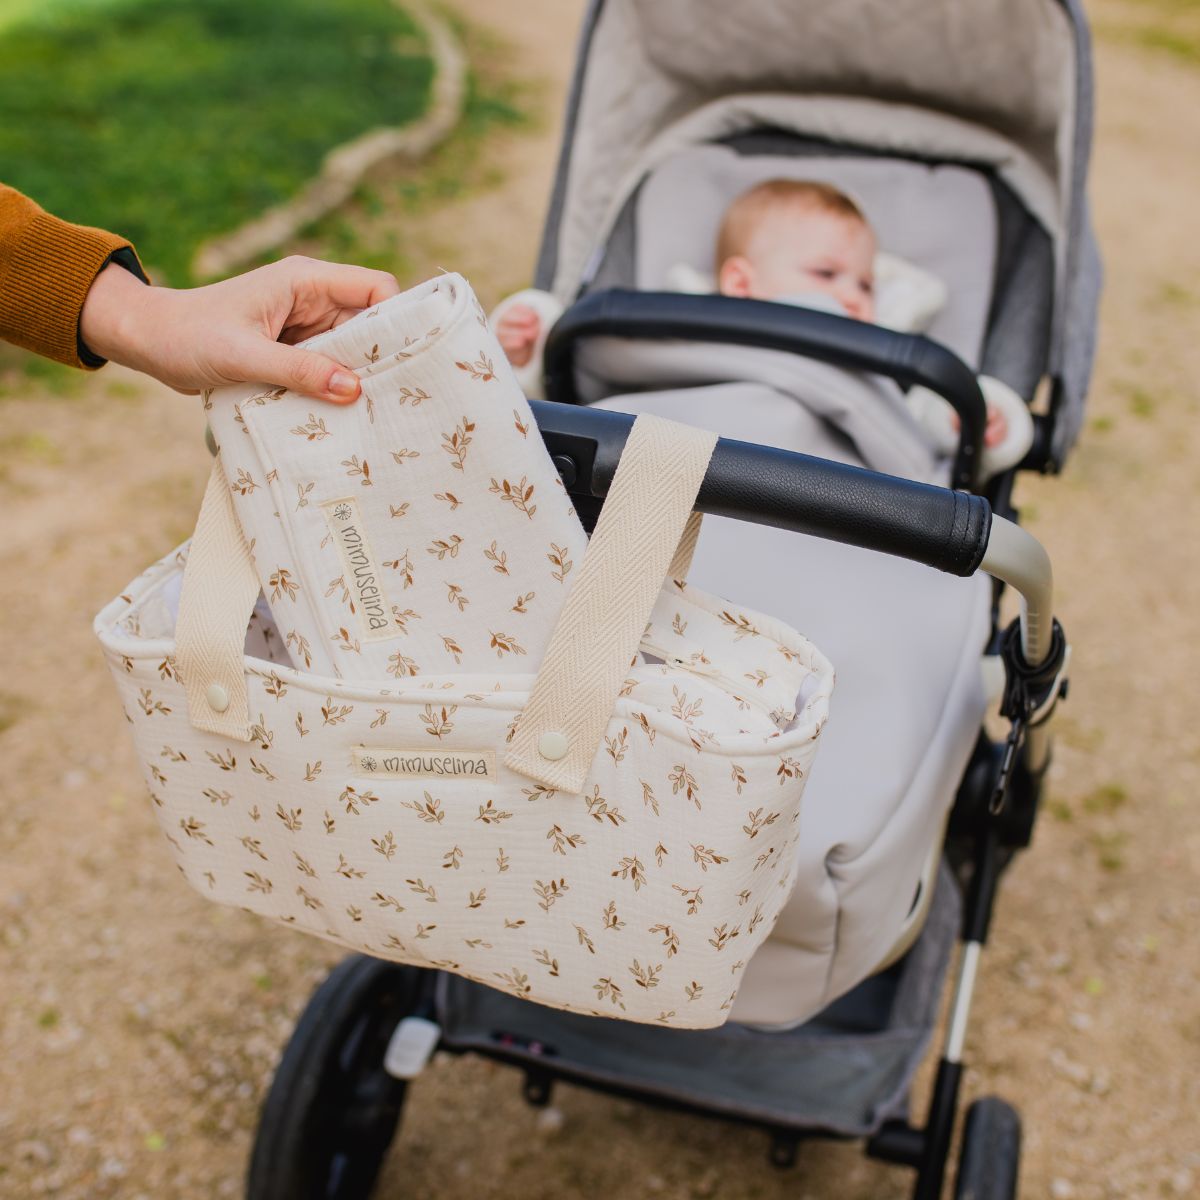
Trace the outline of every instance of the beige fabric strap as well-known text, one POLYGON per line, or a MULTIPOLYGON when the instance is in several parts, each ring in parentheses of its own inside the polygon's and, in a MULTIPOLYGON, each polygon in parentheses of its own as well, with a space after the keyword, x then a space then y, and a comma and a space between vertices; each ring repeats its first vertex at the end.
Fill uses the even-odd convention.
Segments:
POLYGON ((690 570, 701 527, 702 514, 693 511, 688 517, 683 531, 668 570, 668 578, 682 582, 686 580, 690 570))
POLYGON ((575 583, 560 614, 528 702, 522 713, 504 764, 550 788, 572 793, 581 792, 665 577, 686 570, 700 525, 688 519, 717 440, 716 434, 644 414, 635 421, 575 583))
POLYGON ((190 722, 194 727, 242 741, 249 741, 249 716, 243 660, 246 629, 260 590, 248 547, 234 513, 230 491, 219 461, 209 479, 185 569, 176 628, 176 662, 186 692, 190 722))

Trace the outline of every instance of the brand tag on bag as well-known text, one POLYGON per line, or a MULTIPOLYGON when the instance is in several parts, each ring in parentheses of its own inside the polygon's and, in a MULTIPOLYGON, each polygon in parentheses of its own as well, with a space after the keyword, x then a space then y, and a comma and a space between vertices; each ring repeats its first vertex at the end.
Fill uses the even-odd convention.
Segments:
POLYGON ((496 776, 496 764, 494 752, 485 750, 450 751, 421 748, 382 748, 358 746, 352 748, 352 763, 355 774, 394 779, 419 778, 469 778, 494 780, 496 776))
POLYGON ((402 631, 395 622, 383 588, 383 577, 366 536, 366 530, 358 504, 352 497, 322 503, 333 539, 337 545, 345 570, 344 585, 352 598, 362 626, 363 637, 367 640, 380 640, 397 636, 402 631))

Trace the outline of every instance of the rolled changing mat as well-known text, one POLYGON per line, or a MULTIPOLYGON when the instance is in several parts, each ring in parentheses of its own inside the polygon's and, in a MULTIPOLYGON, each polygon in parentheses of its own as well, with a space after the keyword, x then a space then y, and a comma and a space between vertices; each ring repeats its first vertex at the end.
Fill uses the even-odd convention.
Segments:
POLYGON ((586 536, 537 431, 528 405, 467 281, 453 273, 428 281, 303 344, 350 365, 362 382, 362 397, 352 406, 333 406, 280 388, 240 385, 217 389, 204 398, 219 457, 263 592, 295 667, 347 679, 382 680, 442 672, 526 673, 536 669, 586 546, 586 536))

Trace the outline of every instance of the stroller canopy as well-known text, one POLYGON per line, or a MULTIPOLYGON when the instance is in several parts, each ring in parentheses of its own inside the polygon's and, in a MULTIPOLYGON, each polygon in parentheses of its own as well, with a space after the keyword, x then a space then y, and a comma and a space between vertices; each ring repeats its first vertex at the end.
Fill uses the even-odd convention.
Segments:
POLYGON ((1087 27, 1077 0, 741 0, 595 0, 586 19, 556 181, 536 281, 568 303, 579 292, 623 205, 651 170, 688 146, 766 127, 899 157, 966 163, 992 171, 1008 185, 1053 241, 1055 280, 1047 372, 1059 383, 1053 453, 1059 462, 1078 434, 1093 351, 1100 264, 1089 226, 1084 185, 1091 134, 1092 91, 1087 27))

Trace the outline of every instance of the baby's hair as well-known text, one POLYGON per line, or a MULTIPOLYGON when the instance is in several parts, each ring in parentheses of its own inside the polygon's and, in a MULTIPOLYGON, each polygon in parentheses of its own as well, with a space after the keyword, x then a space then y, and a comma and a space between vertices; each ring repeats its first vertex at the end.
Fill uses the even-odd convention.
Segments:
POLYGON ((739 195, 726 210, 719 227, 716 250, 717 269, 731 256, 744 253, 753 231, 768 212, 781 207, 791 207, 831 213, 870 226, 859 206, 847 195, 836 187, 822 182, 785 179, 771 179, 758 184, 739 195))

